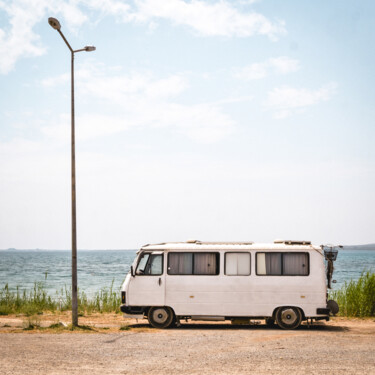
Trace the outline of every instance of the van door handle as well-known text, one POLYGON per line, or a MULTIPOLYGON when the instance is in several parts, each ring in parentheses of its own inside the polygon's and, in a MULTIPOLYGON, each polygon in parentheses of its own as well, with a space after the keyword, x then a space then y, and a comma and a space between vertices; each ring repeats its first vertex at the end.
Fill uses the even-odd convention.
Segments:
POLYGON ((161 278, 160 276, 158 282, 159 286, 160 286, 162 282, 161 278))

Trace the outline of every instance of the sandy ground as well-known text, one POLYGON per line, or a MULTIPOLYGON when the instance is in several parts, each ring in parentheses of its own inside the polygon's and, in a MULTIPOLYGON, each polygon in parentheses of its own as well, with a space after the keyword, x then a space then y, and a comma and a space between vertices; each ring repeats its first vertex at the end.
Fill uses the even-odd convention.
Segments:
MULTIPOLYGON (((375 319, 344 319, 337 318, 327 323, 320 323, 311 327, 303 326, 294 331, 284 331, 277 328, 269 328, 264 325, 245 325, 185 323, 179 328, 160 330, 149 328, 145 321, 125 320, 119 315, 105 314, 80 318, 80 324, 94 327, 92 331, 82 330, 72 332, 63 327, 35 329, 28 331, 23 329, 29 325, 29 318, 17 316, 0 317, 0 373, 5 374, 165 374, 251 374, 375 374, 375 319)), ((69 315, 44 315, 40 317, 31 318, 30 322, 45 327, 58 322, 69 322, 69 315)))

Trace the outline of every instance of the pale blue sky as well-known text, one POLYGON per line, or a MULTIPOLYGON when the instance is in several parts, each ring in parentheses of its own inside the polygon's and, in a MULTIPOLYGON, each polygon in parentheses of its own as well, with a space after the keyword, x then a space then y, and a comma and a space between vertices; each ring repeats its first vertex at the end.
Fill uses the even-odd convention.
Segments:
POLYGON ((277 238, 311 240, 316 243, 360 244, 374 242, 375 203, 374 100, 374 3, 370 1, 218 1, 148 0, 123 1, 113 0, 14 0, 0 3, 0 247, 70 249, 70 54, 59 35, 46 21, 52 15, 60 20, 64 34, 75 49, 94 44, 98 51, 76 54, 77 207, 78 211, 78 247, 84 249, 135 248, 145 243, 193 239, 205 240, 249 240, 267 242, 277 238))

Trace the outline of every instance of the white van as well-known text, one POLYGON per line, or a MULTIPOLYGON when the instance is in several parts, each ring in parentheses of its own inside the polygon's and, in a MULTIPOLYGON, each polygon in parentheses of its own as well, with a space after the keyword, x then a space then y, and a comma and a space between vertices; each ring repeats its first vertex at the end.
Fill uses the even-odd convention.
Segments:
POLYGON ((277 323, 282 329, 296 329, 303 320, 329 320, 330 309, 327 305, 327 289, 325 273, 324 254, 322 247, 314 246, 308 241, 276 241, 272 244, 240 243, 223 243, 201 242, 196 240, 179 243, 166 243, 144 246, 140 249, 122 286, 121 293, 122 302, 121 309, 125 317, 147 318, 152 327, 165 328, 177 323, 182 319, 207 320, 265 319, 268 324, 277 323))

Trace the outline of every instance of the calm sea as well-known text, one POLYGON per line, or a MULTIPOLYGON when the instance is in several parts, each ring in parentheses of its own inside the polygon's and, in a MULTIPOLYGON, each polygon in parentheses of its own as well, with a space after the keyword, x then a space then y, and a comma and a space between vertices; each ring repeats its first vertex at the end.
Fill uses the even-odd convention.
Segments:
MULTIPOLYGON (((52 295, 57 290, 71 285, 71 251, 64 251, 14 250, 10 251, 0 251, 0 289, 7 283, 12 290, 18 286, 22 289, 31 289, 35 282, 43 282, 46 288, 52 295)), ((136 254, 136 250, 98 250, 96 251, 78 251, 78 284, 80 290, 91 296, 102 288, 110 287, 112 282, 115 289, 119 289, 125 277, 136 254)), ((358 279, 364 270, 375 272, 375 251, 369 250, 340 250, 335 265, 333 279, 338 281, 333 285, 335 289, 339 288, 347 281, 358 279)))

